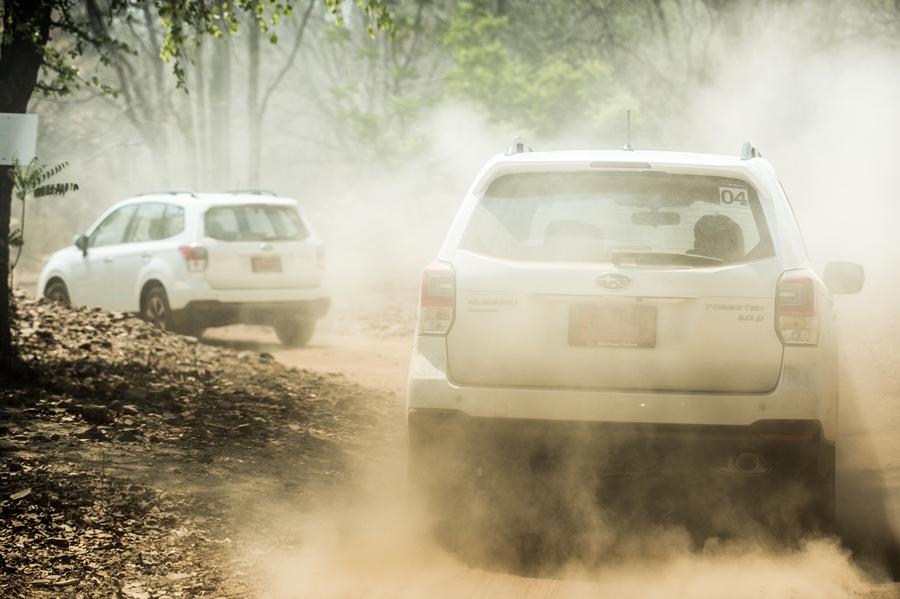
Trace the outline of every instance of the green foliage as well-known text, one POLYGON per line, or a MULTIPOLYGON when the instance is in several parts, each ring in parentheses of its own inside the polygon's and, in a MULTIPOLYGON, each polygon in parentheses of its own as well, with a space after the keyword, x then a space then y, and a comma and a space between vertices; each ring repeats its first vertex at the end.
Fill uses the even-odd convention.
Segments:
POLYGON ((451 92, 476 104, 500 123, 540 134, 548 134, 573 121, 594 123, 606 121, 612 112, 621 113, 631 100, 617 83, 611 65, 597 58, 576 57, 559 52, 540 53, 539 58, 525 57, 516 51, 508 16, 496 16, 476 4, 463 1, 453 13, 443 42, 453 60, 453 65, 447 74, 447 82, 451 92))
POLYGON ((289 0, 282 2, 274 0, 227 0, 220 3, 211 3, 206 0, 152 0, 163 25, 165 35, 160 51, 160 56, 164 61, 172 63, 178 87, 185 88, 185 62, 191 48, 196 49, 203 37, 208 36, 216 39, 238 31, 245 16, 249 16, 274 45, 279 40, 274 30, 284 17, 289 17, 293 12, 294 3, 289 0))
MULTIPOLYGON (((10 247, 21 248, 24 244, 23 231, 17 225, 10 230, 8 244, 10 247)), ((11 264, 11 269, 15 268, 15 264, 11 264)))
POLYGON ((62 196, 79 189, 77 183, 63 182, 65 183, 49 181, 57 176, 69 165, 66 161, 52 166, 38 164, 36 159, 23 166, 17 160, 9 171, 9 175, 13 182, 13 197, 21 203, 20 217, 18 223, 11 228, 8 241, 9 247, 17 247, 17 255, 8 268, 12 271, 18 264, 24 242, 25 212, 25 203, 28 198, 42 198, 56 196, 62 196))
MULTIPOLYGON (((274 29, 283 19, 293 15, 295 3, 291 0, 280 1, 272 0, 229 0, 217 5, 206 0, 153 0, 166 32, 165 38, 160 51, 161 59, 172 63, 178 86, 184 88, 185 82, 184 60, 186 55, 185 50, 189 45, 196 46, 205 34, 217 39, 226 33, 235 33, 239 30, 243 15, 250 15, 272 44, 278 44, 278 36, 274 29)), ((367 19, 366 26, 371 37, 381 30, 390 32, 393 26, 391 14, 382 0, 355 0, 367 19)), ((324 0, 325 6, 339 25, 343 25, 342 0, 324 0)))
MULTIPOLYGON (((328 120, 324 130, 328 145, 357 160, 374 161, 384 164, 400 163, 419 154, 427 147, 428 137, 423 125, 423 113, 439 102, 444 91, 441 74, 435 72, 442 60, 437 33, 442 24, 433 11, 435 5, 429 0, 407 0, 390 4, 392 24, 389 35, 372 38, 368 31, 357 27, 342 27, 335 21, 323 25, 319 33, 319 47, 312 54, 325 65, 325 100, 317 106, 328 120)), ((358 10, 367 19, 365 10, 358 10)))
MULTIPOLYGON (((115 95, 117 90, 103 83, 95 76, 86 76, 82 71, 79 60, 90 52, 96 53, 100 66, 116 66, 119 54, 135 54, 136 50, 111 33, 116 24, 134 25, 145 4, 143 0, 114 0, 81 3, 68 0, 43 0, 43 4, 51 13, 51 36, 62 40, 58 43, 43 44, 39 47, 42 57, 42 77, 36 87, 47 96, 64 96, 84 86, 92 87, 107 95, 115 95)), ((248 16, 274 45, 279 41, 275 29, 284 19, 291 16, 298 2, 294 0, 222 0, 218 2, 206 0, 149 0, 163 27, 164 35, 159 51, 160 58, 171 65, 178 87, 185 89, 186 65, 204 37, 219 38, 237 32, 248 16)), ((392 14, 382 0, 355 0, 366 20, 366 29, 372 37, 379 31, 393 31, 392 14)), ((13 30, 23 30, 38 42, 41 24, 38 19, 18 23, 14 9, 2 11, 3 22, 2 33, 5 41, 13 30)), ((343 23, 343 0, 324 0, 324 5, 339 25, 343 23)))
MULTIPOLYGON (((382 0, 355 0, 355 2, 366 18, 366 28, 369 35, 374 37, 378 31, 382 31, 393 32, 394 26, 394 22, 393 15, 382 0)), ((344 0, 324 0, 326 6, 338 25, 344 25, 343 11, 344 4, 344 0)))
POLYGON ((78 190, 78 185, 74 183, 54 183, 48 181, 55 177, 68 167, 68 162, 62 162, 52 166, 38 164, 36 159, 23 167, 17 160, 10 171, 14 187, 14 198, 24 203, 29 196, 36 198, 54 196, 62 196, 70 192, 78 190))

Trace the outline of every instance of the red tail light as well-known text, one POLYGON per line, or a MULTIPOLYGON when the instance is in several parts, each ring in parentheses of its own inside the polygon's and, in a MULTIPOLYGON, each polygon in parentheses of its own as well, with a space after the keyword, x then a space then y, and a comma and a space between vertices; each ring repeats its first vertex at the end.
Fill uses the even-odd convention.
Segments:
POLYGON ((427 266, 423 273, 421 291, 418 321, 418 335, 447 335, 454 321, 456 300, 455 274, 451 265, 447 263, 436 261, 427 266))
POLYGON ((179 252, 185 260, 188 272, 201 272, 206 270, 208 262, 208 252, 206 248, 199 245, 191 244, 193 245, 184 245, 179 247, 179 252))
POLYGON ((783 272, 776 289, 776 331, 784 345, 816 345, 818 341, 818 316, 816 312, 816 288, 814 279, 808 272, 801 270, 783 272))

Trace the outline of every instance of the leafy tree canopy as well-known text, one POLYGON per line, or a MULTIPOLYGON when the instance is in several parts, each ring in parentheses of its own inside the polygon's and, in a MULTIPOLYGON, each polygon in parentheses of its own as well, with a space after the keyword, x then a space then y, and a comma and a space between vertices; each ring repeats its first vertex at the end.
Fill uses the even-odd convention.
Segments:
POLYGON ((453 13, 443 40, 453 60, 453 65, 447 74, 447 81, 450 91, 475 103, 498 122, 539 134, 545 134, 557 130, 561 124, 576 121, 599 125, 605 124, 613 113, 618 119, 633 100, 626 94, 618 82, 609 63, 595 57, 578 56, 548 47, 532 51, 539 40, 528 38, 532 48, 520 48, 509 39, 513 34, 509 15, 496 15, 480 4, 461 2, 453 13), (529 49, 531 56, 524 55, 529 49))
MULTIPOLYGON (((77 60, 89 50, 96 51, 100 65, 112 66, 118 52, 134 54, 137 50, 111 34, 114 24, 136 25, 146 15, 145 6, 152 5, 165 32, 164 42, 160 48, 160 58, 171 64, 179 87, 185 88, 185 62, 189 59, 191 47, 195 47, 205 37, 220 38, 224 35, 237 32, 243 23, 254 22, 273 44, 278 42, 276 29, 279 23, 293 14, 295 6, 301 3, 293 0, 123 0, 7 0, 0 4, 0 18, 2 22, 2 44, 7 47, 16 39, 31 38, 42 55, 42 76, 36 86, 37 90, 49 95, 65 95, 86 84, 100 88, 103 92, 114 95, 117 90, 99 80, 97 74, 85 74, 77 65, 77 60)), ((393 25, 390 11, 381 0, 355 0, 367 20, 366 28, 370 36, 379 30, 392 31, 393 25)), ((342 25, 344 21, 342 0, 321 0, 337 24, 342 25)))

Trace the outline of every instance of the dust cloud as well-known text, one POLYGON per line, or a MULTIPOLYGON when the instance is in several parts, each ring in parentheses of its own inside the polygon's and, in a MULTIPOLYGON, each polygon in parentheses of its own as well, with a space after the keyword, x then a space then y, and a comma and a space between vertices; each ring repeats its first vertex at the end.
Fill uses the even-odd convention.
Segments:
POLYGON ((378 597, 564 597, 571 598, 605 596, 646 597, 844 597, 872 590, 872 578, 851 561, 850 553, 833 538, 810 538, 792 547, 780 546, 764 538, 751 535, 732 539, 710 538, 698 549, 684 528, 675 526, 647 526, 629 531, 619 529, 617 541, 611 542, 615 525, 605 528, 596 521, 584 523, 591 528, 599 550, 610 551, 611 556, 589 566, 574 560, 539 576, 520 573, 506 562, 490 561, 483 551, 497 527, 489 526, 473 533, 485 536, 467 542, 467 554, 436 542, 431 532, 434 520, 406 490, 400 464, 389 460, 374 470, 369 462, 363 485, 354 486, 352 499, 345 490, 341 499, 322 500, 322 507, 308 511, 287 507, 257 506, 277 535, 247 531, 241 542, 240 562, 252 564, 259 577, 259 594, 273 599, 378 597))
POLYGON ((324 554, 302 555, 277 563, 276 583, 266 591, 270 596, 278 598, 313 597, 547 597, 637 596, 642 597, 771 597, 844 597, 867 588, 857 572, 848 566, 846 557, 832 545, 820 542, 810 544, 804 551, 791 554, 779 554, 753 547, 737 546, 697 556, 676 555, 659 565, 638 561, 594 573, 592 581, 581 578, 531 579, 470 569, 431 553, 422 554, 421 550, 397 554, 396 548, 361 556, 356 551, 326 550, 324 554))

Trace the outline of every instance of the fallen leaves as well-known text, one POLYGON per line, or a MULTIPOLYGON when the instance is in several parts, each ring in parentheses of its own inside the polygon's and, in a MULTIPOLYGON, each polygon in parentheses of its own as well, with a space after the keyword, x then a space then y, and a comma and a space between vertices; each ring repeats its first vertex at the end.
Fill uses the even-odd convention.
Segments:
POLYGON ((73 309, 16 294, 18 329, 14 341, 37 378, 14 389, 0 389, 0 512, 0 587, 8 597, 182 597, 226 595, 237 586, 244 588, 231 561, 228 504, 197 494, 204 485, 257 480, 276 453, 292 460, 305 482, 315 476, 325 480, 344 477, 342 451, 353 450, 375 422, 385 422, 383 403, 370 401, 374 392, 326 375, 282 367, 268 355, 207 346, 157 329, 135 317, 86 309, 73 309))
POLYGON ((120 596, 130 599, 150 599, 151 595, 138 584, 126 584, 120 591, 120 596))
POLYGON ((30 494, 32 489, 29 487, 10 495, 10 500, 15 501, 26 497, 30 494))

